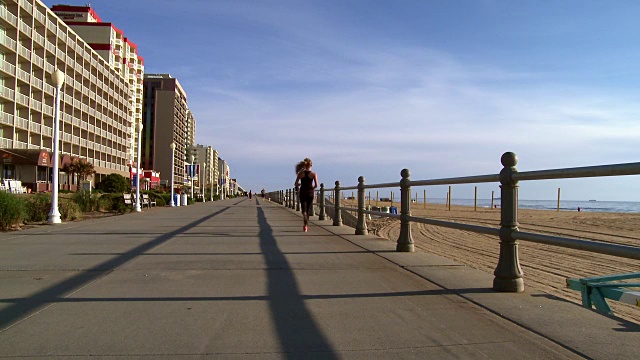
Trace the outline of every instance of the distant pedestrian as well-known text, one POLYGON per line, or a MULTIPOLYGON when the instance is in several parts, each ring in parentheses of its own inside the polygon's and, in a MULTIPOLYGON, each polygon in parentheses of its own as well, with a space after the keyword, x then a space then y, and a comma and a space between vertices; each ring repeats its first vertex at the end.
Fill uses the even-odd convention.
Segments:
POLYGON ((581 210, 580 206, 579 208, 578 206, 577 211, 580 212, 581 210))
POLYGON ((252 192, 250 189, 249 194, 249 199, 252 199, 252 192))
POLYGON ((313 165, 311 159, 306 158, 295 166, 295 170, 297 175, 295 183, 297 189, 299 185, 299 195, 301 210, 303 217, 304 224, 303 229, 304 233, 308 231, 309 214, 313 205, 313 201, 315 190, 318 185, 318 178, 317 173, 310 171, 313 165))

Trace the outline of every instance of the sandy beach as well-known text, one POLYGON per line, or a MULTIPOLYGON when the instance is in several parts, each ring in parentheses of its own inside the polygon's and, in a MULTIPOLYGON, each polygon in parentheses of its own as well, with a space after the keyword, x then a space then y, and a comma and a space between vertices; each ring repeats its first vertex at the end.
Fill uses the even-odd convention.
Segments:
MULTIPOLYGON (((524 274, 525 288, 534 288, 581 305, 580 292, 565 288, 565 279, 635 272, 640 272, 640 261, 530 242, 519 241, 519 253, 521 265, 524 274)), ((569 211, 525 210, 520 209, 518 213, 519 227, 522 231, 534 232, 636 246, 640 246, 640 213, 602 213, 569 211)), ((498 260, 499 248, 499 239, 492 236, 428 225, 413 223, 412 233, 417 251, 433 253, 490 273, 494 271, 498 260)), ((422 203, 413 203, 412 208, 412 215, 421 217, 494 227, 499 227, 500 210, 496 209, 465 207, 454 206, 450 211, 443 205, 428 204, 425 210, 422 203)), ((399 232, 399 220, 380 218, 368 222, 369 231, 396 242, 399 232)), ((617 316, 640 324, 640 308, 614 301, 608 301, 617 316)), ((353 201, 346 200, 346 206, 355 205, 353 201)), ((379 202, 379 206, 389 206, 390 203, 379 202)))

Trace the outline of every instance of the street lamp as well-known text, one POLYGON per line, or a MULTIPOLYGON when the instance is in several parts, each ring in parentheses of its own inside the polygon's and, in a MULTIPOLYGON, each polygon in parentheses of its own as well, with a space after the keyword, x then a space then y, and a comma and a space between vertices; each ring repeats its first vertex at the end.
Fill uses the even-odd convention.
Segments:
POLYGON ((59 186, 58 182, 59 178, 59 131, 60 93, 64 80, 65 75, 57 68, 51 75, 52 82, 56 90, 55 95, 54 123, 53 136, 53 161, 52 168, 53 166, 52 181, 52 196, 51 209, 48 218, 48 224, 57 224, 61 223, 61 216, 58 207, 58 194, 59 186))
POLYGON ((136 197, 135 212, 141 212, 140 186, 140 178, 141 174, 140 170, 141 144, 141 134, 143 127, 142 122, 138 121, 136 124, 136 130, 138 135, 137 162, 137 167, 136 172, 137 170, 136 183, 136 197))
POLYGON ((169 204, 171 207, 175 207, 174 200, 174 179, 175 153, 175 149, 176 145, 173 141, 170 145, 170 147, 172 152, 171 159, 172 160, 171 164, 171 196, 169 204))
POLYGON ((190 156, 191 164, 191 169, 192 169, 189 174, 191 187, 191 197, 195 202, 194 195, 194 177, 191 175, 193 174, 195 170, 194 163, 194 159, 195 159, 193 155, 190 156))

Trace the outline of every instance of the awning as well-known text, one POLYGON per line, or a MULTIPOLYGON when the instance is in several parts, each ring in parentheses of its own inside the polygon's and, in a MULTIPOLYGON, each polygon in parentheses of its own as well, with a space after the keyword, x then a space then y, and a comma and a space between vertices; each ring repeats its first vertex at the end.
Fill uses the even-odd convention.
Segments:
POLYGON ((2 164, 7 165, 24 165, 43 166, 50 167, 52 166, 50 153, 46 150, 38 149, 0 149, 0 156, 2 164))

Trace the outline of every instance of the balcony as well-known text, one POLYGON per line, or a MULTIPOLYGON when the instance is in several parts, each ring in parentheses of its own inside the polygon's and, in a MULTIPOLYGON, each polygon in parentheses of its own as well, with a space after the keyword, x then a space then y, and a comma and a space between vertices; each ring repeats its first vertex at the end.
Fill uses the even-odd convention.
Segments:
POLYGON ((27 72, 21 69, 17 69, 17 78, 21 80, 28 84, 30 83, 30 81, 31 75, 27 72))
POLYGON ((28 60, 30 60, 31 51, 22 45, 20 44, 18 44, 18 51, 19 55, 28 60))
POLYGON ((39 101, 34 99, 31 99, 31 107, 36 110, 40 112, 42 112, 42 106, 43 106, 42 102, 39 101))
POLYGON ((44 69, 44 59, 34 53, 32 53, 32 62, 39 67, 44 69))
POLYGON ((17 93, 16 96, 16 102, 26 107, 30 106, 29 105, 29 97, 23 94, 19 93, 17 93))
POLYGON ((0 112, 0 123, 8 125, 13 126, 13 121, 14 115, 7 113, 4 112, 0 112))
POLYGON ((15 66, 4 60, 0 60, 0 70, 1 70, 8 74, 13 76, 15 73, 15 66))
POLYGON ((41 133, 41 127, 43 127, 39 124, 34 122, 30 122, 29 125, 29 129, 31 132, 40 133, 41 133))
POLYGON ((44 88, 46 92, 52 95, 55 95, 55 87, 54 87, 51 85, 44 83, 44 88))
POLYGON ((38 44, 43 47, 45 46, 45 40, 43 36, 37 33, 34 33, 33 36, 34 41, 38 44))
POLYGON ((46 50, 54 54, 56 53, 56 48, 54 44, 47 40, 46 39, 45 46, 46 50))
POLYGON ((47 62, 45 62, 45 71, 50 74, 54 72, 55 71, 55 67, 47 62))
POLYGON ((4 7, 0 7, 0 17, 1 17, 10 24, 14 26, 16 26, 17 22, 17 17, 11 13, 5 8, 4 7))
POLYGON ((45 104, 43 104, 43 113, 46 115, 53 117, 53 111, 54 113, 53 107, 45 104))
POLYGON ((50 127, 42 125, 42 133, 44 136, 51 137, 53 136, 53 129, 50 127))
POLYGON ((16 41, 6 36, 2 36, 1 38, 0 36, 0 44, 4 45, 6 47, 10 50, 14 51, 15 53, 17 44, 16 41))
POLYGON ((13 142, 13 148, 18 149, 26 149, 28 148, 28 144, 27 143, 15 140, 13 142))
POLYGON ((32 33, 32 28, 21 20, 19 20, 19 30, 21 31, 30 37, 31 37, 32 33))
POLYGON ((26 0, 20 0, 19 2, 21 7, 25 9, 31 16, 33 12, 33 8, 31 4, 26 0))
POLYGON ((41 11, 37 10, 38 9, 34 10, 34 15, 35 19, 39 21, 40 23, 44 25, 46 23, 46 19, 45 15, 40 12, 41 11))
POLYGON ((29 120, 16 116, 15 119, 15 126, 25 130, 28 130, 29 128, 29 120))

